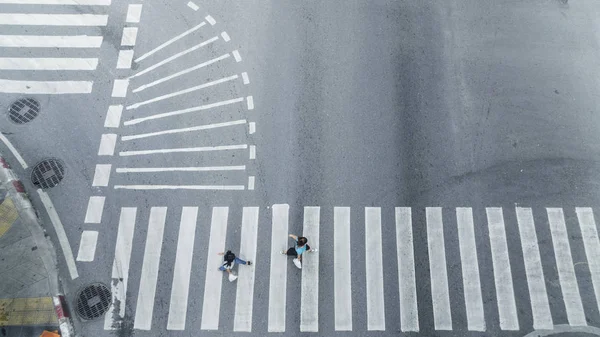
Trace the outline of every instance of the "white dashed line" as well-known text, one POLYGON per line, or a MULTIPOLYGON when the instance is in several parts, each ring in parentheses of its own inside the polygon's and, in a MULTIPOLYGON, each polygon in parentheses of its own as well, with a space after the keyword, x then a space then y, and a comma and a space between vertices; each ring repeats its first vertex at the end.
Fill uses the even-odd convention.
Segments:
POLYGON ((194 3, 190 1, 191 2, 188 2, 187 6, 192 9, 192 10, 197 11, 199 10, 199 6, 198 6, 194 3))
POLYGON ((119 69, 130 69, 132 64, 134 52, 133 50, 120 50, 118 55, 118 59, 116 68, 119 69))
POLYGON ((9 58, 0 57, 0 69, 7 70, 96 70, 98 63, 98 58, 45 58, 23 57, 15 58, 7 57, 9 58))
POLYGON ((120 125, 120 121, 123 108, 123 105, 112 105, 108 107, 107 115, 105 121, 104 127, 118 128, 120 125))
POLYGON ((5 93, 15 93, 38 94, 87 94, 92 92, 93 81, 28 81, 8 80, 0 79, 0 92, 5 93))
POLYGON ((115 185, 114 188, 117 189, 140 190, 245 190, 245 185, 115 185))
POLYGON ((0 13, 0 25, 17 25, 21 26, 25 25, 44 26, 107 26, 108 15, 82 14, 42 14, 20 13, 0 13))
POLYGON ((225 166, 203 167, 166 167, 144 168, 117 168, 116 171, 118 173, 144 173, 167 172, 196 172, 219 171, 242 171, 247 168, 243 165, 239 166, 225 166))
POLYGON ((241 56, 238 50, 234 50, 233 52, 232 50, 232 54, 233 54, 236 61, 237 62, 243 61, 242 60, 241 56))
POLYGON ((255 181, 255 177, 253 176, 249 176, 248 183, 248 190, 254 190, 255 181))
POLYGON ((244 84, 248 84, 250 83, 249 78, 247 72, 243 72, 242 75, 243 82, 244 84))
POLYGON ((50 35, 46 36, 28 35, 0 35, 0 47, 16 47, 39 48, 98 48, 102 45, 103 37, 101 36, 89 36, 85 35, 73 36, 54 36, 50 35))
POLYGON ((126 141, 145 138, 163 135, 168 134, 172 134, 188 132, 204 130, 219 128, 237 125, 246 124, 247 120, 237 120, 233 121, 203 125, 193 127, 176 129, 172 129, 154 132, 134 135, 126 136, 122 136, 121 139, 122 141, 126 141))
POLYGON ((247 98, 247 102, 248 110, 253 110, 254 108, 253 96, 248 96, 247 98))
POLYGON ((126 18, 126 22, 129 23, 139 23, 140 21, 141 14, 142 8, 142 4, 129 4, 126 18))
POLYGON ((256 127, 255 122, 250 122, 249 125, 249 132, 250 134, 254 134, 256 131, 256 127))
POLYGON ((229 36, 226 32, 222 32, 221 35, 223 39, 225 42, 229 42, 230 41, 230 37, 229 36))
POLYGON ((148 150, 128 151, 124 151, 119 153, 120 156, 125 156, 148 155, 154 154, 175 153, 198 152, 225 151, 228 150, 238 150, 247 149, 247 144, 241 144, 239 145, 231 145, 208 147, 202 147, 182 148, 160 149, 148 150))
POLYGON ((118 79, 114 81, 114 83, 113 88, 111 96, 114 97, 126 97, 129 83, 129 80, 125 79, 118 79))
POLYGON ((83 231, 81 236, 79 248, 77 257, 76 261, 86 262, 90 262, 94 261, 95 254, 98 237, 98 231, 83 231))
POLYGON ((88 203, 86 214, 85 218, 84 223, 92 223, 97 224, 101 223, 102 216, 104 208, 105 198, 104 196, 91 196, 88 203))
POLYGON ((250 145, 249 154, 249 159, 253 160, 254 159, 256 158, 256 146, 254 145, 250 145))
POLYGON ((136 27, 124 27, 122 36, 121 45, 124 46, 135 46, 137 38, 138 28, 136 27))
POLYGON ((110 164, 97 164, 95 170, 92 186, 96 187, 98 186, 103 187, 108 186, 110 175, 112 165, 110 164))
POLYGON ((139 62, 150 56, 169 45, 175 42, 189 34, 197 30, 206 24, 205 22, 201 22, 201 23, 190 29, 171 39, 162 44, 150 51, 135 59, 135 62, 139 62))
POLYGON ((114 153, 115 148, 117 139, 117 135, 115 134, 104 134, 101 136, 101 140, 98 153, 99 156, 112 156, 114 153))
POLYGON ((211 25, 215 25, 216 23, 215 19, 211 16, 209 15, 205 17, 206 21, 210 23, 211 25))

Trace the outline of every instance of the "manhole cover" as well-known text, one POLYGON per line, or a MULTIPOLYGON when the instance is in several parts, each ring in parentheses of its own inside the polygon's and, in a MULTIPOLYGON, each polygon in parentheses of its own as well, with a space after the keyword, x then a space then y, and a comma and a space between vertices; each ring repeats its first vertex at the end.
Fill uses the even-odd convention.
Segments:
POLYGON ((34 99, 30 98, 26 98, 24 99, 20 99, 12 104, 9 109, 9 117, 12 122, 19 124, 24 124, 29 122, 38 116, 40 110, 40 106, 39 102, 34 99))
POLYGON ((32 183, 36 186, 43 189, 51 188, 55 186, 63 179, 64 175, 64 166, 60 160, 56 159, 47 159, 40 162, 34 167, 31 175, 32 183))
POLYGON ((96 284, 88 285, 79 292, 76 301, 76 313, 84 320, 92 320, 100 317, 106 313, 110 306, 112 299, 111 291, 103 284, 98 283, 96 284))

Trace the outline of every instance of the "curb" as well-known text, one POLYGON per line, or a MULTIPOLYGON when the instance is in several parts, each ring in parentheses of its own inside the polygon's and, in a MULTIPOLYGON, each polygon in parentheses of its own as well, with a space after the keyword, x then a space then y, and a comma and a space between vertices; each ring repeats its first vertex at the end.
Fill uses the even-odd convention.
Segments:
MULTIPOLYGON (((0 184, 5 188, 12 199, 18 212, 20 217, 24 219, 32 232, 33 236, 38 244, 39 248, 42 242, 53 248, 52 243, 45 236, 45 231, 42 226, 35 210, 26 192, 23 184, 16 176, 0 152, 0 184)), ((51 275, 50 271, 56 269, 56 260, 54 250, 50 250, 45 254, 41 254, 45 267, 49 274, 48 278, 51 290, 55 295, 52 296, 55 310, 58 320, 60 331, 62 337, 69 337, 74 336, 74 330, 64 296, 59 290, 58 281, 58 275, 51 275)))

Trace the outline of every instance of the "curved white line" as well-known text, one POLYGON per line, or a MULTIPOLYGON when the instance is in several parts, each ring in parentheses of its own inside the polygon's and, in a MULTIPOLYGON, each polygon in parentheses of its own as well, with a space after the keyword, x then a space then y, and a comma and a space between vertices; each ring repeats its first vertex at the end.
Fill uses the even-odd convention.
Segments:
POLYGON ((28 166, 21 155, 20 155, 16 149, 12 144, 4 135, 5 134, 0 133, 0 138, 9 149, 19 162, 23 168, 23 169, 27 169, 29 167, 28 166))

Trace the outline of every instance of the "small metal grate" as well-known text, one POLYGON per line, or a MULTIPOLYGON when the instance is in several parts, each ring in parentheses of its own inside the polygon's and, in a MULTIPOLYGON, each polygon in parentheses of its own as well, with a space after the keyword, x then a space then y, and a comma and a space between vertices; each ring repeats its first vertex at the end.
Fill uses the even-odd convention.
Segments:
POLYGON ((92 320, 100 317, 106 313, 110 306, 112 301, 112 295, 108 287, 100 283, 95 283, 87 286, 80 291, 76 300, 76 313, 84 320, 92 320))
POLYGON ((11 121, 17 124, 24 124, 29 122, 38 116, 40 110, 40 106, 39 102, 34 99, 30 98, 26 98, 24 99, 20 99, 12 104, 11 105, 8 112, 11 121))
POLYGON ((36 186, 40 188, 45 189, 51 188, 57 185, 64 177, 64 166, 60 160, 51 158, 52 159, 47 159, 40 162, 34 167, 31 176, 32 183, 36 186))

